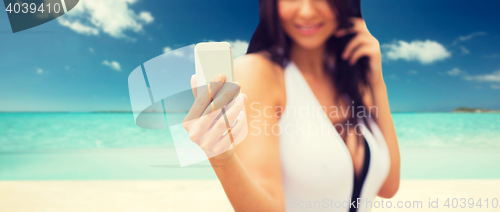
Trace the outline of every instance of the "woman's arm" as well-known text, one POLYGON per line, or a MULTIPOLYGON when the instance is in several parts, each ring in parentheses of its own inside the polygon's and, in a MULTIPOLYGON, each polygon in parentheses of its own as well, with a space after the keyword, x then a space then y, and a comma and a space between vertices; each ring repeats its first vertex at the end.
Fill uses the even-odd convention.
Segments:
POLYGON ((276 71, 273 64, 263 57, 258 55, 247 55, 235 60, 235 78, 241 85, 242 92, 248 96, 248 100, 245 105, 248 123, 248 136, 236 147, 234 156, 222 160, 211 157, 210 161, 235 211, 284 211, 284 205, 279 154, 279 137, 271 133, 271 127, 278 123, 278 118, 274 114, 273 110, 278 102, 281 95, 279 86, 280 76, 276 71))
POLYGON ((373 104, 377 109, 378 114, 375 114, 375 118, 378 125, 383 135, 388 146, 391 161, 390 162, 390 170, 388 176, 386 180, 378 192, 378 196, 385 198, 392 198, 397 192, 399 188, 400 180, 400 155, 398 143, 395 129, 390 111, 387 92, 385 84, 381 77, 378 82, 373 82, 371 88, 371 92, 373 100, 373 104))

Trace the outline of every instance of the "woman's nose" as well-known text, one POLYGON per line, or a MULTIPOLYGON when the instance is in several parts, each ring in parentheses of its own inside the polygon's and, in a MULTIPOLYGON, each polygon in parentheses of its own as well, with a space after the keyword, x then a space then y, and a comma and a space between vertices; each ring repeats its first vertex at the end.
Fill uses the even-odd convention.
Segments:
POLYGON ((301 3, 300 9, 299 10, 298 15, 300 18, 309 19, 313 19, 316 14, 316 12, 314 4, 314 0, 302 0, 301 3))

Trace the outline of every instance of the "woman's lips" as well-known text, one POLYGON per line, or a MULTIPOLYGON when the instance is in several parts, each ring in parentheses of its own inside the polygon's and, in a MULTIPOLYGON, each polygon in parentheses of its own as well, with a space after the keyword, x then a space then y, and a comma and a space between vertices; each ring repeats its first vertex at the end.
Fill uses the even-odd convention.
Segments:
POLYGON ((301 34, 306 35, 311 35, 317 32, 323 25, 324 24, 316 24, 314 25, 296 25, 296 27, 301 34))

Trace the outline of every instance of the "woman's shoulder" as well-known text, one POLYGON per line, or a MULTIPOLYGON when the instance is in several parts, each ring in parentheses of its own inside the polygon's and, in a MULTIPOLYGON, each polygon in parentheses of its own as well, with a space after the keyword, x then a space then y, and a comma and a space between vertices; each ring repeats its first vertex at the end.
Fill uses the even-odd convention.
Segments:
POLYGON ((243 93, 254 93, 258 95, 267 94, 263 97, 285 96, 283 94, 285 88, 284 79, 284 72, 282 67, 270 60, 268 56, 264 53, 252 53, 239 57, 234 60, 234 64, 235 80, 241 84, 243 93))
POLYGON ((264 53, 253 53, 244 55, 235 59, 234 61, 235 71, 242 72, 241 74, 249 73, 258 74, 265 74, 269 75, 274 74, 282 74, 283 70, 279 65, 272 61, 267 53, 263 52, 264 53))

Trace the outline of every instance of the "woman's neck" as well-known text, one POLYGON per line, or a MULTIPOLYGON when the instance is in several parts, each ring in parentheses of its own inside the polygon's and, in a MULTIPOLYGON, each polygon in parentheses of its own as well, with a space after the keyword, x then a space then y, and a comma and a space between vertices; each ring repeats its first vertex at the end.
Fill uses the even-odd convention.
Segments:
POLYGON ((291 59, 299 69, 299 70, 305 74, 310 74, 315 76, 320 77, 324 76, 323 65, 323 59, 325 50, 324 46, 312 49, 307 49, 300 46, 296 44, 292 44, 290 54, 291 59))

